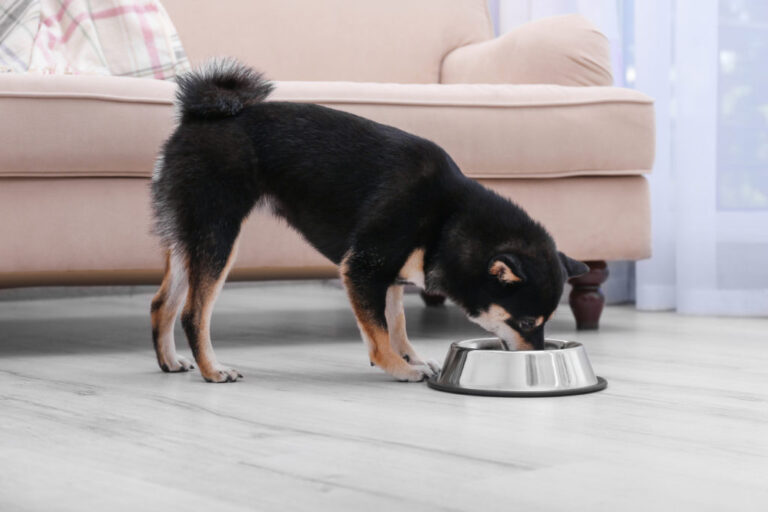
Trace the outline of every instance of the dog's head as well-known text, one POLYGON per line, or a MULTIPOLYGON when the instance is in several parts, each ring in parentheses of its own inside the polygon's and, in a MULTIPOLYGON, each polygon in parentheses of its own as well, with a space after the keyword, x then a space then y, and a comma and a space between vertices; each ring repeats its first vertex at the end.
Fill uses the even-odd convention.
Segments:
POLYGON ((426 291, 444 295, 463 308, 471 320, 504 340, 510 348, 527 349, 542 349, 544 345, 544 326, 558 305, 567 279, 589 272, 588 266, 569 257, 558 251, 554 240, 543 225, 535 221, 518 205, 474 182, 466 181, 459 197, 459 206, 446 221, 434 251, 428 251, 425 267, 426 291))
POLYGON ((544 325, 549 319, 557 307, 567 279, 586 273, 589 269, 585 264, 574 260, 560 252, 553 251, 553 254, 541 254, 534 258, 509 252, 495 255, 488 261, 486 274, 479 284, 481 291, 472 295, 476 302, 465 305, 470 320, 503 339, 511 348, 524 349, 542 349, 544 345, 544 325))

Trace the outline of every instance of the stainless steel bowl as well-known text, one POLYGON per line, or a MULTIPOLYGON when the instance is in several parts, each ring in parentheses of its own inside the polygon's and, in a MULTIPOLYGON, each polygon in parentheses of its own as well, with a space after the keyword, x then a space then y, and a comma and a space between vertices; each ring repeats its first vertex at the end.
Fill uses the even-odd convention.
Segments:
POLYGON ((604 378, 595 376, 584 348, 580 343, 546 338, 544 350, 534 351, 523 351, 505 350, 502 340, 495 338, 481 338, 452 343, 440 373, 429 380, 427 385, 438 390, 466 394, 500 396, 523 396, 527 397, 554 396, 589 393, 604 389, 608 385, 604 378))

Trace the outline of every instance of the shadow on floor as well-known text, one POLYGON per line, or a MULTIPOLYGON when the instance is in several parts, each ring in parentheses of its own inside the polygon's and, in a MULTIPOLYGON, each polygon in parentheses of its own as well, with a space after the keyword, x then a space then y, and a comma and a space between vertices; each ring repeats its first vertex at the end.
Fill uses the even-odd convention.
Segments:
MULTIPOLYGON (((150 350, 152 346, 149 320, 149 316, 143 312, 133 315, 63 318, 41 320, 0 320, 0 357, 41 354, 114 353, 150 350)), ((261 311, 255 309, 214 313, 212 331, 215 347, 296 345, 345 342, 360 343, 360 335, 351 310, 346 308, 311 311, 303 310, 299 311, 283 310, 261 311)), ((490 335, 466 319, 464 314, 458 307, 451 305, 429 309, 418 303, 406 309, 407 327, 411 339, 438 339, 457 340, 490 335)), ((550 332, 573 330, 569 317, 550 321, 550 332)), ((185 336, 177 321, 176 338, 178 346, 186 346, 185 336)))

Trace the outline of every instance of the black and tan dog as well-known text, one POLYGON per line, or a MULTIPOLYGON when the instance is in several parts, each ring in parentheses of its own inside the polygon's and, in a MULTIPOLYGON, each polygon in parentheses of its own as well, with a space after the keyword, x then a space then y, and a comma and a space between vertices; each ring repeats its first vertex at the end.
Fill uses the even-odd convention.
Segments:
POLYGON ((210 321, 214 303, 235 259, 241 224, 257 204, 266 203, 330 260, 337 263, 371 361, 399 380, 419 381, 439 370, 436 364, 421 360, 407 338, 402 300, 404 283, 414 283, 431 293, 445 295, 463 308, 472 320, 518 348, 543 348, 543 326, 557 306, 566 278, 587 271, 586 266, 558 252, 550 235, 519 207, 464 176, 448 154, 436 144, 403 131, 350 114, 312 104, 264 101, 273 87, 258 74, 232 60, 216 62, 179 78, 180 125, 164 146, 153 177, 152 192, 157 231, 167 252, 166 274, 152 305, 152 329, 159 366, 166 372, 192 369, 192 363, 176 353, 173 335, 174 321, 183 303, 182 323, 197 364, 206 381, 230 383, 242 375, 218 363, 210 340, 210 321))

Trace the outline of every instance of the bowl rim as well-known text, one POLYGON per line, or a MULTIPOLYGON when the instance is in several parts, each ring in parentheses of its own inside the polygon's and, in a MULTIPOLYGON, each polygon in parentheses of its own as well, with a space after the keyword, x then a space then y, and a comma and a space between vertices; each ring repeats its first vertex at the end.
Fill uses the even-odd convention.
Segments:
POLYGON ((580 342, 555 338, 545 338, 544 343, 551 342, 562 343, 564 346, 560 348, 547 350, 519 350, 483 349, 475 347, 469 347, 465 345, 474 342, 487 342, 493 340, 502 340, 498 337, 484 337, 482 338, 474 338, 452 342, 450 346, 461 350, 470 351, 481 350, 484 352, 499 352, 509 354, 542 354, 551 353, 553 350, 558 352, 562 351, 583 349, 584 345, 580 342))

